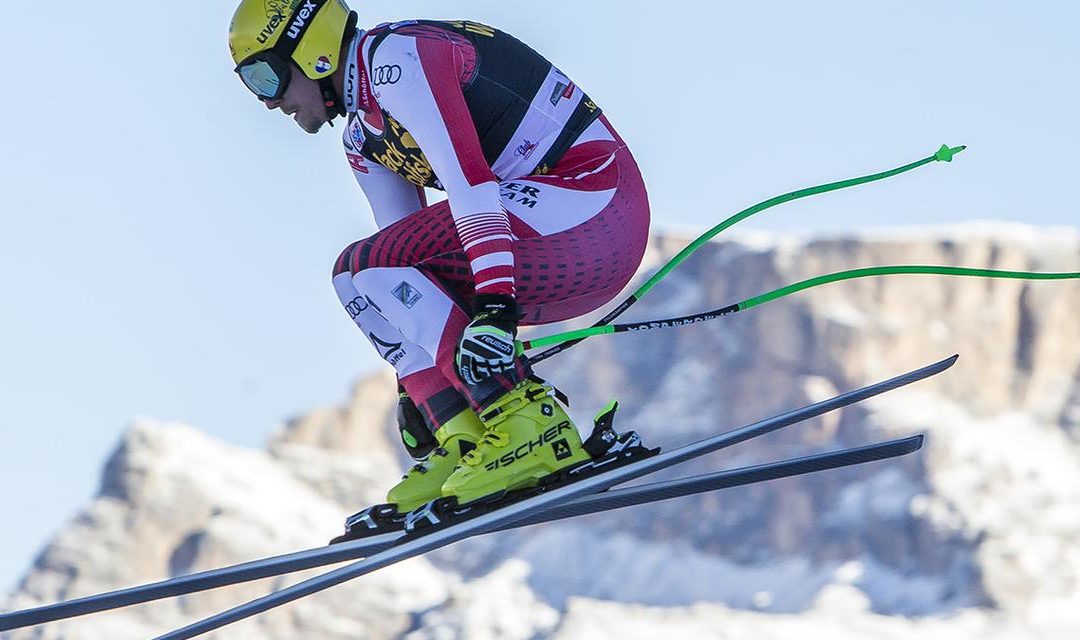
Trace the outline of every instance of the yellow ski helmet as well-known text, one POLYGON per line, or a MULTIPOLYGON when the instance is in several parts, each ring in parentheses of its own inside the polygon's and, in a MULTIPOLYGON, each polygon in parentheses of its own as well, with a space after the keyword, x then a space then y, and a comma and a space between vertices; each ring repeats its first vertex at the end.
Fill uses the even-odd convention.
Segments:
POLYGON ((355 28, 357 17, 342 0, 242 0, 233 17, 229 33, 229 46, 237 71, 247 86, 261 98, 278 99, 283 93, 289 77, 289 61, 294 62, 309 79, 320 81, 328 79, 339 66, 343 42, 348 31, 355 28))

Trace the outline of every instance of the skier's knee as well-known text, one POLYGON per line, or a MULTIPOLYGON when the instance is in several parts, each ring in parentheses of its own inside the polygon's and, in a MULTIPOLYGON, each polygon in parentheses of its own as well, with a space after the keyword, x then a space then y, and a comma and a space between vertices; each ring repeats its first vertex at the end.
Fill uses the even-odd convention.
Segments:
POLYGON ((365 239, 355 242, 348 246, 340 255, 334 265, 334 276, 345 273, 350 273, 354 275, 365 269, 377 266, 371 262, 372 249, 375 237, 365 239))
POLYGON ((353 243, 346 247, 341 253, 335 262, 332 273, 333 277, 346 273, 355 273, 364 267, 354 267, 354 264, 359 263, 359 256, 364 253, 363 248, 369 240, 361 240, 353 243))

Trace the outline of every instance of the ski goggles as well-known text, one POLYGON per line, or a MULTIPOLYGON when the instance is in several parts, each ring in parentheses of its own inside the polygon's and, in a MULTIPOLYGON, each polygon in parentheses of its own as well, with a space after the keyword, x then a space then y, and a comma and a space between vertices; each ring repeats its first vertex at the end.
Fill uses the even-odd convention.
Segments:
POLYGON ((280 100, 288 87, 292 71, 289 61, 272 51, 264 51, 247 58, 236 67, 235 71, 240 77, 245 86, 261 100, 265 101, 280 100))

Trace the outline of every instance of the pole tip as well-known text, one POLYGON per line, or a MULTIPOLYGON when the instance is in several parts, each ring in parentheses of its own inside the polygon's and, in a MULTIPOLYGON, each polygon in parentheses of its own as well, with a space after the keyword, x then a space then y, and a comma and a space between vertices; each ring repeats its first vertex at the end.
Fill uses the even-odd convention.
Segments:
POLYGON ((954 156, 960 153, 966 149, 966 145, 950 148, 948 145, 943 144, 934 155, 935 159, 938 161, 951 162, 954 156))

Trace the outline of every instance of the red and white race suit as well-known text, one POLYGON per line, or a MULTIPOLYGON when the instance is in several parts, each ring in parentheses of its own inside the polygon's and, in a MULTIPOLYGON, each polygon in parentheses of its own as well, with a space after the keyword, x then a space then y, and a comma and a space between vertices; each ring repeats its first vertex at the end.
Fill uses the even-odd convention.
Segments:
POLYGON ((400 381, 435 428, 470 404, 476 410, 497 398, 528 372, 523 362, 512 376, 497 376, 478 386, 467 386, 456 377, 453 352, 470 317, 472 295, 479 293, 514 295, 524 315, 521 325, 561 321, 593 311, 614 298, 633 276, 644 252, 649 226, 649 208, 643 179, 626 145, 585 92, 543 57, 506 33, 474 22, 407 21, 356 33, 347 58, 344 100, 349 115, 344 137, 345 152, 357 180, 369 200, 381 231, 346 248, 335 264, 332 280, 343 305, 386 360, 396 367, 400 381), (423 188, 444 189, 448 200, 427 207, 423 188))

